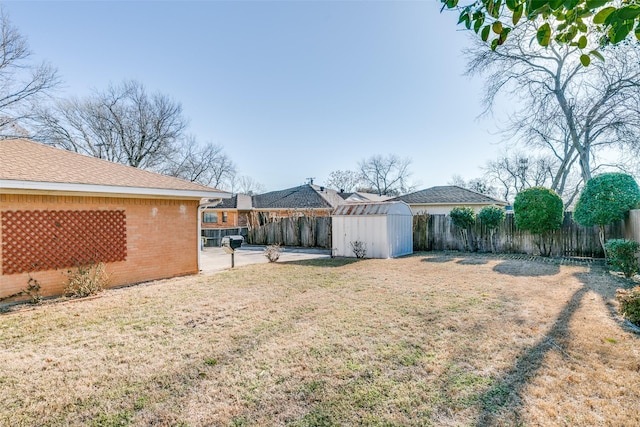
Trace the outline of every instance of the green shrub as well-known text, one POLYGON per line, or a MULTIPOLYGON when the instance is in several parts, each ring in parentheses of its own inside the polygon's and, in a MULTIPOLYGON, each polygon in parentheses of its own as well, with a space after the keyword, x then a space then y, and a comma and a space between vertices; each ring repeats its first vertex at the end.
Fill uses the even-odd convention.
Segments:
POLYGON ((622 315, 635 325, 640 326, 640 286, 637 286, 629 290, 618 289, 616 295, 617 298, 620 304, 620 311, 622 315))
POLYGON ((80 297, 84 297, 96 294, 102 291, 108 284, 110 278, 106 271, 105 263, 99 263, 79 266, 74 270, 68 270, 66 274, 67 278, 67 283, 63 292, 67 296, 80 297))
POLYGON ((536 242, 541 255, 548 256, 551 254, 552 240, 551 232, 561 228, 564 217, 564 208, 562 200, 553 190, 542 187, 533 187, 522 191, 517 194, 514 201, 514 214, 515 224, 518 229, 528 231, 532 234, 539 236, 536 242))
POLYGON ((640 201, 640 190, 633 176, 621 173, 605 173, 597 176, 589 180, 580 196, 575 208, 574 217, 575 221, 584 226, 598 226, 600 242, 606 256, 604 227, 608 224, 624 219, 628 211, 635 208, 640 201))
POLYGON ((606 242, 605 248, 607 256, 607 262, 613 270, 622 272, 628 279, 638 272, 639 266, 636 256, 640 248, 640 244, 636 241, 623 239, 611 239, 606 242))
POLYGON ((495 229, 504 221, 505 217, 505 213, 504 209, 498 206, 492 205, 494 206, 486 206, 481 209, 476 218, 481 221, 488 229, 495 229))
POLYGON ((465 250, 469 250, 472 246, 470 242, 469 230, 475 223, 475 213, 473 209, 468 207, 455 207, 450 211, 449 215, 453 223, 459 230, 463 244, 465 250))
POLYGON ((454 225, 459 228, 463 229, 467 229, 471 227, 475 222, 475 213, 473 209, 468 207, 454 207, 449 214, 451 218, 454 225))
POLYGON ((492 252, 496 252, 495 237, 495 231, 498 226, 504 221, 505 217, 505 213, 504 208, 497 206, 486 206, 481 209, 476 218, 487 228, 489 235, 490 246, 492 252))

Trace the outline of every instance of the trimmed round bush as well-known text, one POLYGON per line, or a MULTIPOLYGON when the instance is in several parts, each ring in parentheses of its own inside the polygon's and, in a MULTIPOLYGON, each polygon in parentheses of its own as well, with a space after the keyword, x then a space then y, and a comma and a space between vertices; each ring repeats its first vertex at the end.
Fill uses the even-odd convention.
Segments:
POLYGON ((607 255, 607 261, 609 265, 613 270, 622 272, 628 279, 638 272, 639 266, 636 256, 640 248, 640 244, 636 241, 623 239, 611 239, 606 242, 605 247, 607 255))
POLYGON ((505 212, 503 208, 493 205, 495 206, 486 206, 481 209, 476 218, 481 221, 488 229, 495 229, 504 221, 505 217, 505 212))
POLYGON ((451 218, 454 225, 462 229, 467 229, 471 227, 475 222, 475 213, 473 209, 468 207, 455 207, 450 211, 449 215, 451 218))
POLYGON ((533 187, 522 191, 517 194, 514 201, 514 216, 516 227, 521 230, 525 230, 537 235, 541 235, 561 228, 564 217, 564 208, 562 199, 553 190, 542 187, 533 187))
POLYGON ((596 176, 588 181, 576 205, 574 219, 583 226, 603 226, 623 219, 628 211, 637 207, 640 202, 640 190, 634 178, 628 174, 618 173, 607 173, 596 176))

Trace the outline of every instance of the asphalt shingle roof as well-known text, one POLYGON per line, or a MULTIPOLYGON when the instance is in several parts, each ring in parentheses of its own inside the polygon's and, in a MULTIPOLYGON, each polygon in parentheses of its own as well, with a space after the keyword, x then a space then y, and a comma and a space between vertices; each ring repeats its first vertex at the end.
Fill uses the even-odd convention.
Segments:
POLYGON ((336 191, 322 187, 308 184, 300 186, 257 195, 252 197, 254 209, 292 209, 323 208, 330 209, 344 203, 344 200, 340 197, 336 191))
POLYGON ((223 199, 221 203, 215 206, 216 209, 229 209, 250 210, 252 207, 251 196, 246 195, 242 194, 238 194, 228 199, 223 199))
POLYGON ((403 201, 409 204, 497 204, 504 205, 507 203, 480 193, 457 186, 436 186, 397 197, 390 200, 397 201, 403 201))
POLYGON ((72 184, 85 184, 106 186, 211 192, 220 192, 220 190, 172 177, 88 156, 23 139, 13 139, 11 140, 0 140, 0 180, 7 180, 72 184))

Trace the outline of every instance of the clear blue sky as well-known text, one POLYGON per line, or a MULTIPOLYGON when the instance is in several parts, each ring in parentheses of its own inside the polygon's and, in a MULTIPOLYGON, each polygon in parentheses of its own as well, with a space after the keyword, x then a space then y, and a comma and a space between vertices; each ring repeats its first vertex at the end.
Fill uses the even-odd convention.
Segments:
POLYGON ((412 159, 413 178, 424 188, 447 183, 455 173, 468 179, 479 176, 486 161, 496 157, 501 148, 492 117, 479 120, 482 80, 465 78, 462 49, 469 44, 468 34, 457 27, 454 14, 440 14, 437 0, 417 1, 294 1, 102 2, 6 2, 2 4, 14 25, 28 40, 36 60, 45 60, 57 67, 65 84, 59 96, 84 95, 125 79, 138 79, 151 91, 160 91, 180 102, 190 122, 189 131, 201 141, 221 144, 237 165, 241 174, 251 176, 271 191, 301 184, 310 176, 321 185, 333 169, 355 169, 359 160, 372 155, 393 153, 412 159))

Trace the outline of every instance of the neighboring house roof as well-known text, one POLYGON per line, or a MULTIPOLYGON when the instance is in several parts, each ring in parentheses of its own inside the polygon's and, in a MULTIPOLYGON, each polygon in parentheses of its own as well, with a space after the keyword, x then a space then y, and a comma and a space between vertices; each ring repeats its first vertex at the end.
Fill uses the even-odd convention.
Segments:
POLYGON ((335 216, 361 216, 392 215, 401 215, 412 216, 411 210, 406 203, 399 201, 394 202, 377 202, 355 203, 344 204, 335 209, 332 215, 335 216))
POLYGON ((375 202, 380 202, 385 201, 391 199, 391 197, 383 195, 379 195, 374 193, 360 192, 354 192, 344 199, 349 202, 364 202, 368 201, 375 202))
POLYGON ((223 199, 221 203, 217 204, 216 206, 212 206, 213 209, 230 209, 247 210, 251 210, 252 206, 252 197, 247 195, 242 194, 238 194, 228 199, 223 199))
POLYGON ((486 204, 507 205, 507 202, 499 200, 489 196, 464 188, 457 186, 436 186, 390 199, 394 201, 403 201, 409 204, 465 204, 469 205, 476 204, 486 204))
POLYGON ((13 139, 9 140, 0 140, 0 190, 34 190, 122 194, 152 196, 165 196, 191 198, 228 198, 231 194, 217 189, 148 171, 96 158, 22 139, 13 139))
POLYGON ((330 209, 345 203, 338 193, 334 190, 323 187, 310 184, 307 184, 297 187, 266 193, 259 195, 253 196, 252 200, 254 209, 298 209, 321 208, 330 209))

